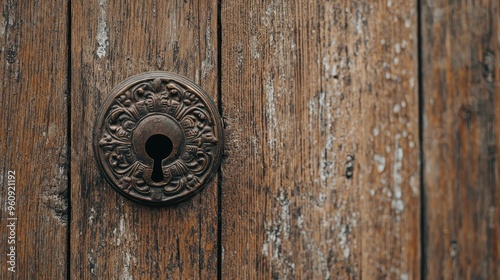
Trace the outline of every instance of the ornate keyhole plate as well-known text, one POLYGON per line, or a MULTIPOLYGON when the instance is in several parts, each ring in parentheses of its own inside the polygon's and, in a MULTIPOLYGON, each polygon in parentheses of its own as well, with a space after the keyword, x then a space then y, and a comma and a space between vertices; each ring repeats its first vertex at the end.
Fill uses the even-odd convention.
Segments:
POLYGON ((223 129, 221 119, 213 101, 198 85, 179 75, 166 72, 147 72, 126 79, 113 90, 101 108, 95 125, 93 145, 99 168, 109 183, 121 194, 135 201, 147 204, 161 206, 181 201, 199 192, 217 171, 220 164, 223 145, 223 129))

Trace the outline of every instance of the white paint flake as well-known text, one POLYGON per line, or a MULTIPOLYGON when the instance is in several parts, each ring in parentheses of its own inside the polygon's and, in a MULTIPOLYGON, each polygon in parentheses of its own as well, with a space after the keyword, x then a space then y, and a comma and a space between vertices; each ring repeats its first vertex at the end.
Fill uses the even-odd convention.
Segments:
POLYGON ((401 52, 401 45, 398 43, 396 43, 395 46, 395 50, 396 54, 402 53, 401 52))
POLYGON ((340 226, 340 231, 337 236, 339 240, 339 244, 341 248, 343 255, 344 259, 346 259, 349 257, 350 253, 350 248, 347 242, 347 228, 345 224, 344 224, 340 226))
POLYGON ((414 196, 418 195, 419 189, 419 188, 416 177, 415 176, 411 176, 410 181, 410 187, 414 196))
POLYGON ((94 256, 94 251, 92 248, 91 251, 87 256, 88 263, 90 264, 90 273, 95 275, 96 271, 97 263, 96 265, 96 260, 94 256))
POLYGON ((357 34, 361 34, 362 32, 363 22, 362 17, 363 11, 362 7, 364 6, 360 6, 358 10, 356 12, 356 16, 355 27, 357 34))
POLYGON ((297 219, 297 227, 301 229, 303 228, 303 221, 304 219, 302 214, 300 214, 300 215, 297 219))
POLYGON ((401 44, 401 48, 404 49, 406 49, 407 45, 407 41, 404 39, 403 39, 401 44))
MULTIPOLYGON (((260 58, 259 45, 259 40, 257 32, 252 32, 251 37, 250 46, 251 54, 254 59, 258 59, 260 58)), ((250 17, 251 22, 255 21, 255 16, 253 11, 250 11, 249 15, 250 17)))
POLYGON ((402 199, 402 191, 401 186, 403 179, 401 173, 402 169, 403 149, 402 147, 398 147, 398 144, 396 144, 394 164, 393 165, 393 171, 394 197, 391 204, 393 209, 395 210, 396 214, 400 214, 404 209, 404 203, 402 199))
MULTIPOLYGON (((327 180, 335 179, 334 178, 335 162, 331 159, 336 155, 330 155, 330 153, 333 149, 333 145, 335 138, 332 134, 328 135, 327 142, 323 150, 327 152, 327 153, 322 154, 322 155, 319 161, 320 165, 320 178, 322 183, 322 187, 328 186, 327 185, 327 180)), ((329 185, 335 184, 331 180, 329 185)))
POLYGON ((262 250, 262 254, 265 256, 267 256, 269 252, 268 250, 268 246, 269 236, 268 234, 268 239, 267 241, 263 243, 262 250))
POLYGON ((89 222, 89 223, 92 227, 94 221, 96 212, 94 208, 92 207, 91 206, 90 213, 90 214, 88 218, 89 222))
POLYGON ((375 154, 374 156, 374 160, 377 166, 377 170, 380 174, 381 173, 384 171, 386 165, 386 161, 385 157, 381 155, 375 154))
POLYGON ((327 259, 326 259, 324 254, 320 251, 317 251, 318 257, 319 262, 321 267, 320 269, 322 272, 323 270, 325 274, 323 279, 327 280, 330 279, 331 279, 330 271, 328 265, 327 259))
POLYGON ((251 50, 251 54, 254 59, 259 59, 260 57, 259 46, 258 41, 259 43, 259 40, 256 34, 252 34, 254 35, 251 35, 251 40, 250 44, 251 50))
POLYGON ((388 144, 385 148, 386 153, 388 153, 388 155, 391 151, 391 149, 389 145, 388 144))
POLYGON ((281 191, 278 198, 279 203, 281 207, 281 218, 283 229, 283 234, 284 238, 288 238, 290 231, 290 210, 289 205, 290 207, 290 201, 285 195, 283 191, 281 191))
POLYGON ((276 128, 277 120, 276 116, 275 97, 274 80, 271 76, 269 73, 265 84, 265 88, 267 107, 267 118, 269 137, 269 145, 272 150, 275 147, 276 141, 274 134, 276 128))
POLYGON ((2 21, 0 27, 0 36, 4 37, 2 36, 5 34, 7 25, 7 21, 4 15, 2 13, 2 21))
POLYGON ((129 272, 130 266, 131 256, 129 252, 125 252, 125 253, 123 257, 124 266, 123 269, 120 279, 128 280, 132 280, 133 279, 132 274, 131 276, 129 272))
POLYGON ((106 56, 106 51, 109 45, 109 29, 107 25, 106 18, 106 13, 105 8, 106 4, 106 0, 100 0, 100 16, 98 22, 98 26, 97 35, 96 39, 98 44, 98 47, 96 51, 97 56, 101 59, 106 56))
POLYGON ((202 62, 201 71, 202 78, 206 78, 207 76, 212 70, 214 66, 214 49, 212 43, 212 33, 210 21, 212 17, 212 10, 210 10, 210 13, 208 18, 207 19, 206 27, 205 32, 205 53, 204 58, 202 62))
POLYGON ((405 19, 405 26, 406 28, 410 28, 411 25, 411 21, 409 19, 405 19))
POLYGON ((393 195, 391 191, 391 190, 386 187, 385 186, 382 190, 383 195, 384 194, 389 198, 391 198, 393 195))
POLYGON ((285 242, 288 243, 290 234, 290 202, 285 191, 280 190, 278 195, 275 199, 277 203, 276 208, 279 208, 279 213, 275 219, 271 222, 266 224, 266 233, 267 237, 262 246, 262 254, 269 257, 274 262, 280 264, 278 265, 284 264, 287 271, 292 274, 294 273, 295 265, 290 259, 291 253, 283 248, 285 242))
POLYGON ((119 222, 118 228, 115 227, 113 230, 113 234, 115 238, 115 242, 116 246, 120 246, 122 243, 122 239, 125 239, 126 237, 126 229, 125 220, 123 216, 121 216, 119 222))

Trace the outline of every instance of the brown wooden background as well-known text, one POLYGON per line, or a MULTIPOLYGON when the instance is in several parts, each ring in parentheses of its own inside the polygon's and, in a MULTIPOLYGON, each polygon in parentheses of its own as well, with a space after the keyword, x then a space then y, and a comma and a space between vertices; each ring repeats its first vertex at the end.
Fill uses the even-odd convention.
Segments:
POLYGON ((497 160, 500 144, 500 4, 499 0, 276 1, 154 1, 72 0, 30 1, 1 0, 0 67, 2 117, 0 121, 1 236, 3 246, 0 279, 442 279, 500 279, 500 165, 497 160), (220 173, 203 192, 186 202, 162 210, 134 204, 111 189, 97 170, 91 146, 92 129, 97 111, 111 89, 128 76, 150 70, 165 70, 185 75, 200 85, 216 100, 225 122, 226 150, 220 173), (17 170, 17 274, 7 273, 6 171, 17 170))

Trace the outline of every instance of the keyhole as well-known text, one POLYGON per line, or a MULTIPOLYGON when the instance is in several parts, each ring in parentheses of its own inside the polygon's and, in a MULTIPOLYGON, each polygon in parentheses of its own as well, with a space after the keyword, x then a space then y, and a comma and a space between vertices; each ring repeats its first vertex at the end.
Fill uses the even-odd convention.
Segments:
POLYGON ((146 142, 145 147, 146 152, 154 161, 153 166, 153 170, 151 178, 154 182, 160 182, 164 179, 162 169, 161 161, 171 154, 173 148, 173 144, 170 138, 160 134, 156 134, 148 138, 146 142))

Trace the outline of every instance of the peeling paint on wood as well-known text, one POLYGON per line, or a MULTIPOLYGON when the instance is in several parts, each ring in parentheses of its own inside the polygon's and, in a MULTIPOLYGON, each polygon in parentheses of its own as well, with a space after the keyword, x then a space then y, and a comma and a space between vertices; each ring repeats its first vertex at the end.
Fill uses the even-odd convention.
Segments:
POLYGON ((109 29, 107 25, 106 18, 106 0, 100 0, 99 10, 100 14, 98 21, 96 38, 98 45, 96 52, 96 53, 99 58, 103 58, 106 54, 107 50, 109 46, 109 29))
POLYGON ((323 279, 369 278, 416 279, 420 277, 420 249, 419 211, 418 96, 414 81, 417 76, 417 1, 392 1, 387 5, 361 1, 334 2, 322 1, 300 1, 291 3, 279 1, 224 1, 222 7, 222 100, 224 116, 231 121, 227 128, 227 153, 231 155, 223 162, 222 195, 222 236, 224 252, 222 274, 224 278, 323 279))

